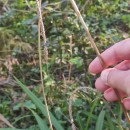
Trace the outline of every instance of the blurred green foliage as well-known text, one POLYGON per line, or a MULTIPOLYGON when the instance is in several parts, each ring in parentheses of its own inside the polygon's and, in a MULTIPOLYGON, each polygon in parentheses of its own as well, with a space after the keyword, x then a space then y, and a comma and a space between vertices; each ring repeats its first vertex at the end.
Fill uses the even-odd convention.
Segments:
MULTIPOLYGON (((83 87, 85 86, 94 88, 94 82, 96 77, 89 76, 87 69, 89 64, 96 56, 92 48, 82 26, 78 20, 69 0, 42 0, 42 13, 46 31, 49 54, 48 69, 48 73, 44 63, 43 64, 44 79, 47 99, 49 104, 49 108, 52 113, 59 121, 65 130, 70 130, 71 128, 68 111, 68 102, 70 94, 78 87, 83 87)), ((0 57, 6 61, 6 57, 9 55, 18 59, 20 65, 13 65, 13 74, 18 78, 44 103, 42 95, 39 91, 41 86, 40 81, 38 53, 37 51, 38 47, 37 43, 38 31, 38 25, 37 27, 38 19, 35 0, 0 0, 0 57)), ((88 26, 93 37, 100 51, 101 51, 119 41, 129 37, 130 35, 130 4, 128 0, 75 0, 85 21, 88 26)), ((118 123, 122 125, 123 129, 127 129, 127 124, 122 117, 122 111, 119 104, 110 104, 105 102, 101 96, 93 91, 87 91, 83 90, 74 96, 73 105, 73 116, 77 127, 81 130, 94 130, 100 128, 103 130, 120 130, 118 123), (114 118, 110 110, 116 115, 117 119, 114 118)), ((32 118, 33 114, 25 108, 33 109, 35 108, 37 114, 42 117, 41 113, 24 93, 21 89, 15 88, 2 88, 0 99, 0 112, 16 127, 24 129, 24 128, 37 129, 36 120, 32 118)), ((0 76, 5 76, 8 70, 0 64, 0 76)), ((44 50, 43 42, 40 49, 44 50)))

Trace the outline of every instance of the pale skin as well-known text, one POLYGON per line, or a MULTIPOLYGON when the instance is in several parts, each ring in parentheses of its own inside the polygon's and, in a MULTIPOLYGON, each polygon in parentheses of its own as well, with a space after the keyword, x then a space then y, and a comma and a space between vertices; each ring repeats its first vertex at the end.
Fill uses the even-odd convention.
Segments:
POLYGON ((113 46, 103 52, 101 55, 105 63, 106 67, 106 69, 104 70, 100 62, 98 57, 97 57, 90 63, 89 68, 89 72, 92 74, 96 74, 101 73, 100 77, 96 80, 95 85, 96 89, 104 93, 104 95, 105 99, 111 102, 115 101, 119 100, 118 99, 114 90, 115 89, 117 89, 119 92, 122 99, 122 102, 127 110, 130 110, 130 38, 129 38, 113 45, 113 46), (113 66, 114 64, 114 67, 113 68, 109 68, 107 67, 113 66))

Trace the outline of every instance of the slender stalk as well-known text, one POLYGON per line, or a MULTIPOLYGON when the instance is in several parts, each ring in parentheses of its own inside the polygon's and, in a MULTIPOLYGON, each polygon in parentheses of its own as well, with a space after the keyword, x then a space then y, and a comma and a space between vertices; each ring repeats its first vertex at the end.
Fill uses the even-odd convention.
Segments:
MULTIPOLYGON (((103 68, 105 69, 106 66, 104 61, 103 58, 102 58, 100 53, 91 35, 87 26, 84 21, 84 19, 83 19, 79 10, 74 0, 70 0, 71 3, 75 11, 75 13, 76 13, 78 18, 83 26, 90 41, 92 46, 94 49, 98 57, 103 68)), ((123 109, 124 115, 125 115, 128 122, 130 125, 130 118, 127 112, 127 111, 124 106, 121 102, 121 100, 118 90, 114 89, 120 103, 123 109)))
POLYGON ((42 21, 41 10, 41 0, 36 0, 37 4, 39 18, 38 25, 38 46, 39 58, 40 72, 42 87, 43 97, 44 99, 47 112, 48 116, 48 120, 50 125, 50 129, 53 130, 53 128, 50 116, 49 111, 49 110, 46 97, 45 93, 45 89, 43 79, 42 65, 42 61, 41 48, 41 42, 40 35, 42 31, 42 35, 44 42, 45 45, 46 41, 46 37, 45 32, 44 25, 42 21))
POLYGON ((76 14, 77 14, 77 16, 84 28, 88 38, 89 38, 90 41, 92 46, 94 49, 96 53, 99 58, 100 61, 103 67, 104 66, 105 68, 105 64, 102 58, 101 57, 100 53, 92 37, 86 24, 82 16, 81 15, 81 14, 74 0, 70 0, 71 3, 74 9, 76 14))
POLYGON ((15 127, 3 116, 0 112, 0 121, 5 123, 5 124, 11 128, 15 129, 15 127))
POLYGON ((48 58, 48 51, 47 47, 46 43, 47 45, 47 40, 46 36, 45 29, 42 16, 41 11, 39 0, 36 0, 37 4, 37 8, 38 6, 37 10, 39 18, 40 24, 40 33, 44 41, 43 45, 44 43, 44 59, 46 64, 47 64, 48 58))
MULTIPOLYGON (((70 43, 69 41, 70 51, 70 57, 72 57, 72 52, 73 54, 72 50, 73 38, 71 34, 69 37, 70 43)), ((72 64, 70 62, 69 67, 69 77, 68 75, 69 78, 67 79, 71 80, 71 76, 72 68, 72 64)))

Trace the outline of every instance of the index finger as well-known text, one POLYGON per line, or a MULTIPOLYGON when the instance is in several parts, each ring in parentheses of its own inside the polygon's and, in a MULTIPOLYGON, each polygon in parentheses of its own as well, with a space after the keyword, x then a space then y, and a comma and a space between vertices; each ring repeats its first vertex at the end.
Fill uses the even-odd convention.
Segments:
MULTIPOLYGON (((101 56, 103 59, 105 63, 106 67, 113 65, 123 60, 130 60, 130 38, 128 39, 127 39, 117 43, 103 52, 101 55, 101 56)), ((90 63, 89 68, 89 72, 95 74, 100 73, 104 68, 102 66, 98 57, 97 57, 90 63)))

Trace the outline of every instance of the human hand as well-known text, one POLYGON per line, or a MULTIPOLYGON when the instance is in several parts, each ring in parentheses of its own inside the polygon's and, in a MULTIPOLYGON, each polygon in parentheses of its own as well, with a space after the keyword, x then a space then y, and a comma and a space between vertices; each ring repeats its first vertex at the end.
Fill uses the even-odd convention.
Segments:
POLYGON ((117 98, 115 91, 113 90, 116 89, 118 90, 120 95, 122 99, 122 102, 127 110, 130 110, 130 38, 117 43, 108 49, 104 51, 101 55, 105 63, 106 67, 108 67, 114 65, 116 65, 112 68, 110 68, 103 70, 103 68, 100 62, 98 57, 97 57, 90 63, 89 68, 89 72, 93 74, 96 74, 101 73, 100 77, 96 80, 95 85, 96 89, 104 93, 104 95, 105 99, 111 102, 118 100, 118 96, 117 98), (127 96, 127 98, 123 98, 126 96, 127 96))

